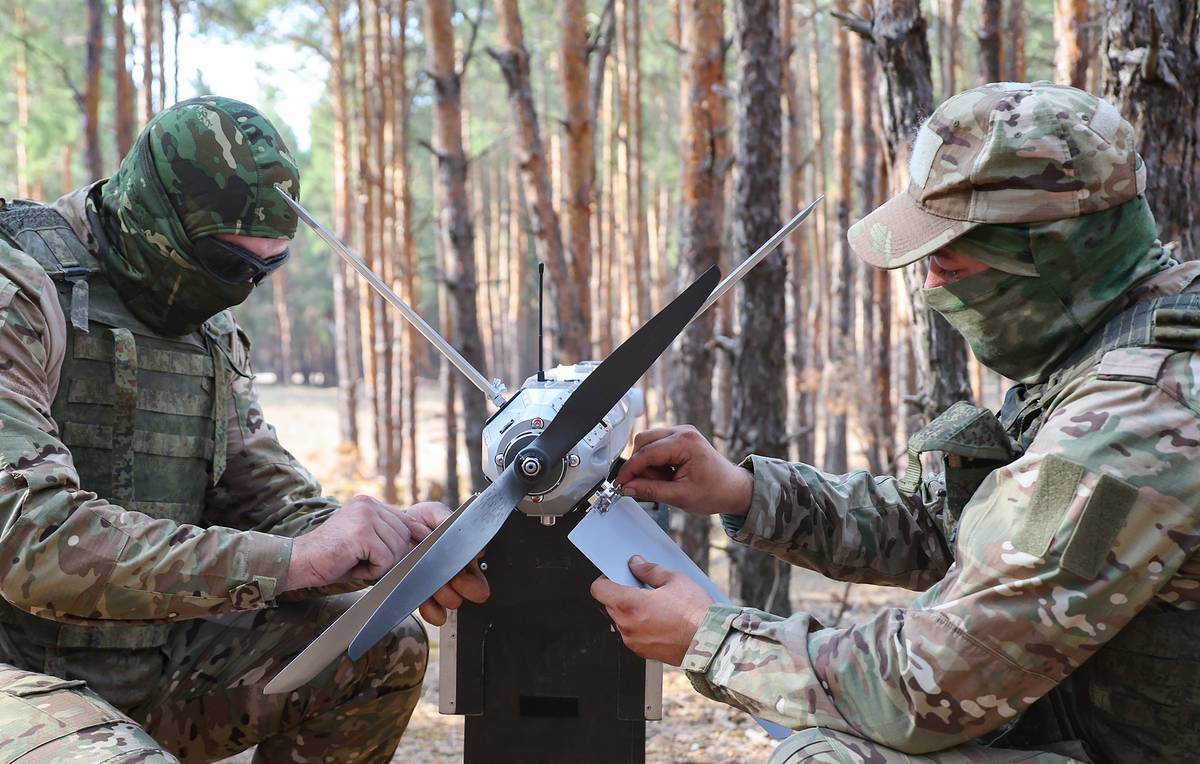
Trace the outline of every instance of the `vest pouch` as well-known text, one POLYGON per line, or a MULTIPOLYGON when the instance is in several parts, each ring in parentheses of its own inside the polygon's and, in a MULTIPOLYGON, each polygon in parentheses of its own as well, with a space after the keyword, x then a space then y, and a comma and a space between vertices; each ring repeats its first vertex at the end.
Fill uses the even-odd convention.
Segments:
POLYGON ((997 418, 990 410, 964 402, 958 402, 911 437, 908 446, 908 462, 905 474, 900 483, 901 490, 912 493, 919 489, 922 476, 921 455, 932 451, 942 452, 945 471, 946 495, 946 507, 956 522, 962 510, 983 481, 992 471, 1013 461, 1020 454, 997 418))

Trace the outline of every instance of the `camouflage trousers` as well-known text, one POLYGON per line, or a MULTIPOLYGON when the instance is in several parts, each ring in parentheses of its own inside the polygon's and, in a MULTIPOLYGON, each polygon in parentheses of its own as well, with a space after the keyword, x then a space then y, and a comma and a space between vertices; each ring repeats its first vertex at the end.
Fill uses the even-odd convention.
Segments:
POLYGON ((427 658, 425 630, 413 617, 406 620, 355 664, 344 656, 305 687, 288 694, 264 695, 261 688, 360 595, 354 593, 287 603, 275 608, 180 623, 172 627, 169 643, 154 651, 161 659, 157 682, 134 691, 135 704, 124 703, 131 688, 122 685, 120 668, 131 655, 153 660, 146 652, 97 650, 66 656, 64 678, 41 674, 40 649, 16 643, 9 631, 0 642, 0 659, 21 669, 0 662, 0 764, 210 762, 258 745, 254 762, 311 762, 384 764, 390 760, 419 698, 427 658))
POLYGON ((773 752, 767 764, 1019 764, 1069 764, 1073 762, 1088 764, 1080 743, 1074 742, 1056 745, 1062 751, 995 749, 976 744, 967 744, 925 755, 907 754, 851 735, 822 728, 811 728, 791 736, 773 752))

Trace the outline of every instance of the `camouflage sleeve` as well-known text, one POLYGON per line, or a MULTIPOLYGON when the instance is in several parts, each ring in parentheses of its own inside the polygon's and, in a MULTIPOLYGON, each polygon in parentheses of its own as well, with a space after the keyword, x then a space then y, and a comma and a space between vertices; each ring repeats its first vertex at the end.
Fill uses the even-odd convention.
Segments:
POLYGON ((1193 562, 1180 569, 1200 544, 1200 471, 1194 468, 1200 456, 1200 356, 1180 352, 1148 383, 1094 375, 1078 384, 1050 415, 1026 456, 990 475, 964 510, 957 540, 957 561, 944 579, 920 596, 910 608, 882 610, 873 620, 849 628, 823 628, 807 614, 785 619, 752 609, 712 606, 682 665, 701 693, 794 728, 820 725, 866 738, 911 754, 941 750, 988 733, 1020 713, 1076 669, 1148 604, 1200 608, 1193 562))
POLYGON ((101 623, 107 620, 163 621, 264 606, 284 581, 290 557, 290 541, 266 534, 182 525, 166 519, 156 519, 115 506, 82 489, 71 455, 59 438, 50 414, 65 346, 65 323, 52 283, 32 261, 9 249, 4 255, 6 277, 0 277, 0 414, 0 592, 11 604, 42 617, 81 623, 101 623))
POLYGON ((792 564, 803 566, 838 580, 892 585, 917 590, 926 589, 947 572, 952 560, 943 522, 941 476, 927 479, 917 494, 902 492, 895 477, 875 477, 862 471, 836 476, 803 464, 751 455, 742 465, 754 473, 753 503, 746 518, 723 517, 723 525, 734 540, 763 550, 792 564))
POLYGON ((206 518, 209 522, 236 528, 251 529, 280 536, 296 537, 322 521, 340 505, 334 498, 322 495, 320 483, 280 443, 273 427, 266 422, 253 380, 249 360, 249 341, 239 327, 230 336, 231 361, 237 371, 228 408, 226 465, 221 478, 209 493, 206 503, 206 518))

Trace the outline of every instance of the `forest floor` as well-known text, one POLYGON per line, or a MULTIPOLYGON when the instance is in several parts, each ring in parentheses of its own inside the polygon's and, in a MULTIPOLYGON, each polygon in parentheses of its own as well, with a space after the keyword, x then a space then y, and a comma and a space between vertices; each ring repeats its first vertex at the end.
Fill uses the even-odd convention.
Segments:
MULTIPOLYGON (((682 671, 667 666, 663 689, 663 720, 647 724, 646 761, 650 764, 738 764, 765 761, 775 745, 746 714, 705 698, 694 692, 682 671)), ((367 474, 370 470, 357 468, 353 454, 339 453, 333 446, 337 438, 335 394, 332 389, 285 386, 264 386, 259 390, 267 420, 276 426, 282 443, 317 475, 326 491, 344 499, 357 492, 374 493, 378 486, 367 474)), ((430 628, 431 658, 422 697, 393 760, 394 764, 448 764, 461 761, 463 740, 463 717, 438 714, 438 630, 430 628)), ((902 590, 864 585, 847 586, 806 570, 794 569, 790 587, 793 610, 810 612, 827 625, 836 622, 840 611, 842 625, 865 621, 881 608, 905 605, 914 595, 902 590)), ((445 442, 440 387, 428 380, 417 395, 424 445, 419 454, 419 470, 423 475, 440 476, 445 473, 445 442)), ((727 582, 728 560, 725 535, 714 530, 713 579, 723 586, 727 582)), ((441 485, 431 482, 422 485, 421 495, 440 494, 441 485)), ((251 756, 247 753, 226 760, 226 764, 248 764, 251 756)))

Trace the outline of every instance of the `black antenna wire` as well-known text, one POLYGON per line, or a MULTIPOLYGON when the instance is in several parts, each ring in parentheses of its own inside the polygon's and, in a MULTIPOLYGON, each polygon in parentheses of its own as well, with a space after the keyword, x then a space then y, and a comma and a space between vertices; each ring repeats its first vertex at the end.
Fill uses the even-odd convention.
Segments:
POLYGON ((539 262, 538 267, 539 274, 538 333, 537 339, 538 349, 538 374, 537 378, 539 382, 545 382, 544 363, 544 342, 543 338, 544 318, 544 272, 545 266, 543 262, 539 262))

